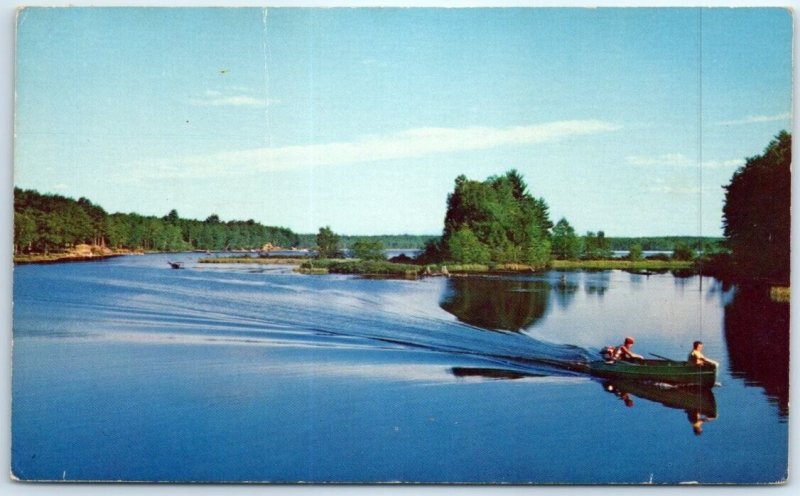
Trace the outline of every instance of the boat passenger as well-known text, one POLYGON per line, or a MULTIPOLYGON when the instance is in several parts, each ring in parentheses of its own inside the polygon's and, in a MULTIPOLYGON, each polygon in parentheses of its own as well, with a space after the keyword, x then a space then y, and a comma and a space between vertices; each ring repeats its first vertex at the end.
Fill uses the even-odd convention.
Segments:
POLYGON ((614 358, 616 360, 630 361, 635 360, 641 360, 645 357, 632 352, 631 348, 635 342, 632 337, 626 337, 623 344, 619 346, 615 349, 614 358))
POLYGON ((693 344, 693 349, 690 353, 687 360, 691 364, 693 364, 698 366, 702 366, 706 364, 711 364, 715 366, 719 366, 717 362, 706 357, 702 354, 703 344, 701 341, 695 341, 693 344))

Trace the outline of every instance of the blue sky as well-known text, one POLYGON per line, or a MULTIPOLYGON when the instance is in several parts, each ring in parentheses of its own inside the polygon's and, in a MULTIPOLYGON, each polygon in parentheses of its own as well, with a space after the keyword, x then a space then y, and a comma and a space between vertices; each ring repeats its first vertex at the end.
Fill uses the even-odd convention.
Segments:
POLYGON ((759 154, 776 133, 791 128, 792 18, 781 9, 77 9, 31 8, 19 14, 16 55, 15 185, 73 197, 85 196, 108 210, 163 216, 174 207, 182 217, 203 219, 214 212, 224 220, 249 219, 311 233, 326 224, 342 234, 440 233, 448 194, 459 173, 478 180, 516 167, 525 177, 532 193, 547 200, 553 222, 565 216, 579 232, 603 230, 610 236, 661 235, 720 235, 723 186, 746 157, 759 154))

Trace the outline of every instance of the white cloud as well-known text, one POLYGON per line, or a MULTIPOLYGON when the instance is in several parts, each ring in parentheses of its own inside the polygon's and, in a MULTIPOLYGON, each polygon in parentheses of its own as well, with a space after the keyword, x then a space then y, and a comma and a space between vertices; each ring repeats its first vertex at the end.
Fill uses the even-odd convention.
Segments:
POLYGON ((763 115, 748 116, 742 119, 717 122, 717 125, 740 125, 758 123, 771 122, 785 120, 791 120, 791 113, 788 112, 769 116, 763 115))
POLYGON ((417 158, 437 154, 489 149, 507 146, 519 146, 543 143, 580 136, 613 131, 619 128, 615 125, 601 120, 569 120, 536 125, 501 128, 483 127, 451 128, 428 127, 411 129, 387 135, 368 136, 351 142, 338 142, 323 144, 260 148, 153 161, 135 164, 136 175, 142 178, 170 178, 209 177, 246 174, 278 170, 373 162, 389 160, 417 158))
MULTIPOLYGON (((626 161, 631 165, 639 167, 697 167, 698 163, 697 159, 688 157, 680 153, 672 153, 647 156, 638 155, 626 157, 626 161)), ((702 166, 704 169, 725 168, 734 169, 744 164, 744 160, 740 159, 732 159, 730 160, 702 160, 702 166)))
POLYGON ((667 185, 666 184, 662 185, 649 186, 648 189, 649 192, 677 195, 696 195, 701 193, 701 188, 696 186, 667 185))
POLYGON ((236 93, 229 93, 227 94, 217 90, 206 90, 201 97, 197 97, 189 99, 190 104, 198 106, 234 106, 257 107, 264 107, 275 104, 280 103, 280 101, 275 99, 268 99, 256 97, 246 94, 250 90, 242 87, 225 88, 229 91, 236 91, 236 93))
POLYGON ((681 167, 692 166, 696 165, 697 162, 682 154, 678 153, 672 153, 670 154, 665 154, 649 156, 630 156, 626 157, 627 162, 632 165, 645 167, 654 166, 681 167))
POLYGON ((735 169, 743 165, 746 162, 742 159, 733 159, 729 160, 711 160, 703 162, 703 168, 714 168, 731 169, 735 169))

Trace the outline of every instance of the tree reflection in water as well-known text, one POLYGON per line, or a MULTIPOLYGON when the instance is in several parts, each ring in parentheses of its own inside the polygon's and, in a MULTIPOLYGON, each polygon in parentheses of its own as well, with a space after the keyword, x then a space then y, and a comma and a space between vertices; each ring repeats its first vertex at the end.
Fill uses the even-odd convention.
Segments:
POLYGON ((584 289, 587 294, 592 295, 597 295, 602 297, 609 288, 611 271, 600 271, 586 270, 585 273, 593 275, 587 278, 584 289))
POLYGON ((788 418, 789 372, 789 320, 790 304, 771 301, 768 287, 741 286, 736 288, 733 299, 724 311, 724 327, 732 376, 743 378, 747 384, 763 387, 769 399, 777 404, 781 417, 788 418))
POLYGON ((547 312, 551 288, 550 283, 545 281, 521 281, 484 277, 458 277, 450 279, 440 302, 440 307, 455 316, 461 321, 484 329, 519 331, 532 326, 542 318, 547 312))
POLYGON ((567 307, 573 300, 579 288, 579 285, 571 280, 572 274, 564 273, 560 275, 559 280, 552 288, 555 295, 555 300, 562 309, 567 307))

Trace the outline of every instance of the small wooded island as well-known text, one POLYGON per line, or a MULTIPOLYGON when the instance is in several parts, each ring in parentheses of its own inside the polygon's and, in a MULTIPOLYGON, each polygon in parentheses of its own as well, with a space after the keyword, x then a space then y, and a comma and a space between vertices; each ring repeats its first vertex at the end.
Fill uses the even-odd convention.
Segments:
POLYGON ((601 230, 580 236, 565 218, 552 223, 545 199, 532 196, 521 174, 515 170, 479 182, 460 175, 448 197, 442 236, 339 236, 328 226, 313 234, 297 234, 287 228, 262 225, 254 220, 222 222, 216 214, 203 221, 181 218, 174 209, 163 217, 118 213, 110 214, 86 198, 73 199, 14 188, 14 263, 29 263, 91 259, 131 253, 195 251, 206 252, 242 252, 231 256, 205 257, 200 263, 292 263, 305 273, 340 273, 414 278, 423 275, 498 272, 528 272, 548 269, 623 270, 644 273, 672 271, 678 275, 702 273, 733 282, 752 281, 779 287, 789 286, 791 166, 791 135, 783 131, 767 146, 762 155, 748 158, 745 165, 735 172, 726 190, 723 223, 725 238, 675 237, 639 238, 610 238, 601 230), (422 251, 415 259, 403 255, 386 260, 387 243, 422 251), (313 249, 315 256, 271 256, 269 252, 280 247, 313 249), (614 258, 614 251, 628 252, 623 258, 614 258), (654 250, 669 252, 646 256, 646 252, 654 250))

